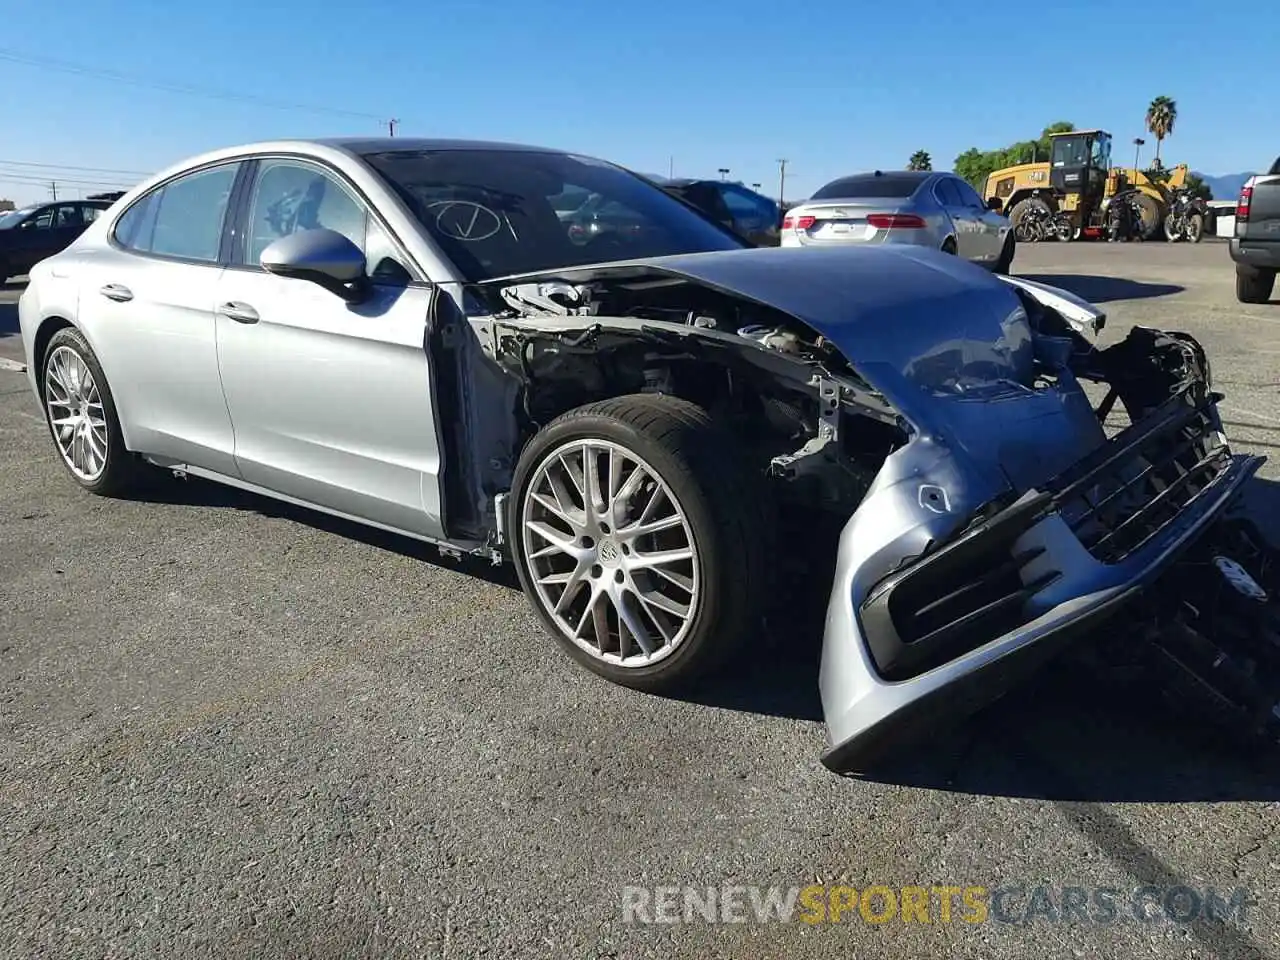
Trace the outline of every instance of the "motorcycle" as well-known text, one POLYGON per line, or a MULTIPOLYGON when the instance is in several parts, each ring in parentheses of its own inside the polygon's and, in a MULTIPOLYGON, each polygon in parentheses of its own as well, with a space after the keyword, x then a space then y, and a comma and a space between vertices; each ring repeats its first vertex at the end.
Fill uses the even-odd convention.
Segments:
POLYGON ((1107 206, 1105 217, 1105 232, 1109 242, 1124 242, 1143 239, 1144 235, 1142 209, 1136 189, 1129 188, 1116 194, 1107 206))
POLYGON ((1048 219, 1047 226, 1049 235, 1054 237, 1061 242, 1069 242, 1075 237, 1076 229, 1069 215, 1063 211, 1058 210, 1048 219))
POLYGON ((1051 235, 1051 222, 1054 216, 1046 205, 1030 205, 1017 220, 1014 230, 1016 239, 1020 242, 1038 242, 1051 235))
POLYGON ((1196 244, 1202 240, 1204 225, 1208 217, 1207 202, 1183 187, 1175 191, 1171 199, 1169 212, 1164 223, 1165 236, 1169 242, 1177 242, 1183 239, 1196 244))

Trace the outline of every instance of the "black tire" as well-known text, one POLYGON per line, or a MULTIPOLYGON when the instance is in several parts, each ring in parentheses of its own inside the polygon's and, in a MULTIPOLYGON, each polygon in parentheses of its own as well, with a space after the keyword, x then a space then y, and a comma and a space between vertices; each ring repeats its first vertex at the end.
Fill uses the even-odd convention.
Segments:
POLYGON ((91 347, 78 329, 69 327, 57 331, 50 340, 40 361, 39 384, 46 420, 60 460, 73 480, 83 488, 97 495, 112 497, 126 497, 142 488, 149 473, 140 459, 126 449, 115 404, 107 379, 91 347), (101 470, 92 478, 83 477, 72 469, 58 442, 58 429, 54 426, 49 402, 49 364, 61 350, 71 350, 89 371, 97 388, 105 424, 106 449, 101 470))
POLYGON ((1163 224, 1163 230, 1166 240, 1171 243, 1178 242, 1183 239, 1181 233, 1174 230, 1174 222, 1172 217, 1166 217, 1163 224))
POLYGON ((991 268, 994 274, 1009 274, 1016 251, 1016 243, 1014 233, 1011 228, 1005 238, 1000 256, 991 268))
POLYGON ((957 252, 957 248, 956 241, 951 237, 947 237, 943 242, 940 249, 943 254, 955 255, 957 252))
POLYGON ((1202 241, 1205 225, 1204 216, 1198 213, 1193 213, 1187 219, 1187 239, 1192 243, 1198 243, 1202 241))
POLYGON ((1163 218, 1160 205, 1149 195, 1141 191, 1137 191, 1135 199, 1142 212, 1142 226, 1136 233, 1142 240, 1153 240, 1159 235, 1163 226, 1163 218))
POLYGON ((1236 264, 1236 294, 1239 302, 1253 304, 1264 304, 1269 302, 1274 287, 1277 271, 1273 269, 1264 269, 1242 264, 1236 264))
MULTIPOLYGON (((545 627, 573 659, 591 671, 620 685, 656 693, 676 693, 720 664, 729 652, 742 649, 759 623, 769 591, 766 579, 773 526, 762 489, 762 476, 745 464, 736 441, 698 405, 668 396, 645 394, 614 398, 574 409, 548 424, 528 443, 517 464, 508 514, 511 552, 523 589, 545 627), (624 666, 585 651, 558 625, 552 610, 560 596, 539 595, 531 555, 539 550, 526 540, 524 518, 526 502, 533 511, 546 500, 532 497, 545 464, 557 463, 558 454, 576 441, 604 441, 641 460, 669 491, 684 516, 695 555, 689 575, 698 577, 698 595, 690 606, 688 625, 668 654, 655 662, 624 666)), ((609 577, 607 563, 619 563, 619 553, 637 557, 639 546, 607 548, 621 531, 604 527, 599 543, 567 534, 576 544, 599 549, 592 557, 591 575, 609 577)), ((617 608, 606 602, 608 637, 620 644, 614 655, 622 654, 617 608)), ((572 598, 566 619, 586 623, 586 596, 578 610, 580 591, 572 598)), ((652 628, 650 642, 659 636, 651 614, 640 625, 652 628)), ((615 574, 622 584, 624 560, 615 574)), ((630 640, 630 654, 639 646, 630 640)))

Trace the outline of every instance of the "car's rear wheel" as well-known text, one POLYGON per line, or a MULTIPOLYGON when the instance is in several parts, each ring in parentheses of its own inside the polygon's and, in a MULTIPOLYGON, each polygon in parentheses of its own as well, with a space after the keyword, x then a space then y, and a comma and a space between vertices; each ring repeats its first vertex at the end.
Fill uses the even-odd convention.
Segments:
POLYGON ((1264 304, 1269 302, 1274 287, 1277 271, 1273 269, 1264 269, 1242 264, 1236 264, 1236 293, 1239 303, 1264 304))
POLYGON ((125 446, 114 401, 108 383, 95 354, 79 330, 70 327, 57 331, 49 341, 42 361, 40 386, 48 425, 62 462, 74 480, 85 489, 103 496, 123 496, 136 490, 143 476, 143 465, 125 446))
POLYGON ((1009 274, 1016 250, 1016 245, 1014 233, 1011 229, 1006 235, 999 258, 993 265, 993 272, 997 274, 1009 274))
POLYGON ((666 395, 631 395, 576 408, 555 420, 530 440, 517 465, 510 510, 511 547, 521 583, 545 626, 576 661, 613 682, 655 693, 682 688, 744 646, 760 616, 770 530, 755 477, 742 461, 736 442, 698 406, 666 395))

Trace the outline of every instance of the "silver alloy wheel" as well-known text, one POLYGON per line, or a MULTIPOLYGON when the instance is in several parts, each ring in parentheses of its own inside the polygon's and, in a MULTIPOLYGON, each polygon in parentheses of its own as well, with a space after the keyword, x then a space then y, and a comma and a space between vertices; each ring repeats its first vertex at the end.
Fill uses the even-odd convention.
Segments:
POLYGON ((686 514, 669 487, 649 464, 631 450, 606 440, 572 440, 546 455, 531 478, 521 511, 522 544, 538 599, 564 635, 590 656, 615 666, 644 668, 670 656, 686 638, 696 618, 700 596, 700 558, 686 514))
POLYGON ((45 366, 45 402, 54 437, 63 459, 75 475, 85 482, 93 483, 100 477, 106 465, 109 437, 103 404, 98 385, 83 358, 69 346, 59 346, 49 354, 45 366))

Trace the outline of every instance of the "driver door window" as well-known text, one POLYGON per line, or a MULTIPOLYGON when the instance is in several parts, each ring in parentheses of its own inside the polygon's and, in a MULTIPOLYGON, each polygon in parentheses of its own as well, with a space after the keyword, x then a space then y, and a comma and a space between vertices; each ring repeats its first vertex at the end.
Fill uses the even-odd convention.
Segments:
POLYGON ((327 229, 343 234, 365 253, 368 273, 374 279, 404 279, 408 274, 396 258, 394 247, 382 229, 361 203, 335 176, 314 165, 289 160, 264 160, 259 170, 250 201, 242 256, 236 259, 244 265, 260 266, 262 252, 274 241, 302 230, 327 229))

